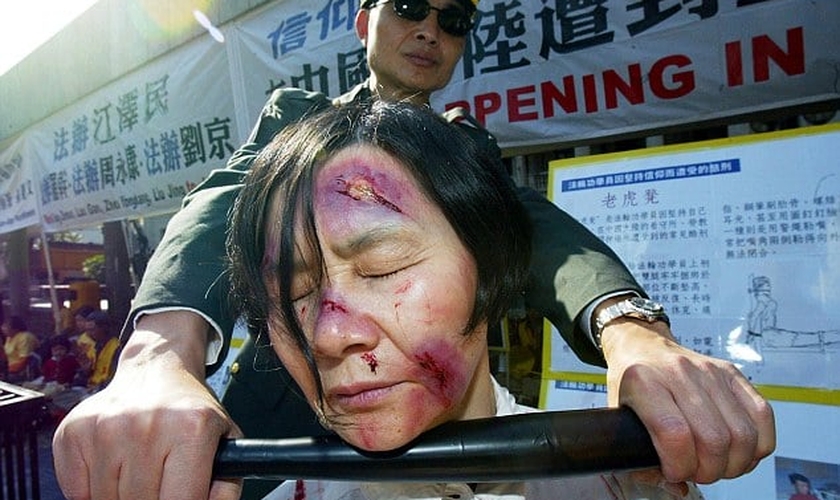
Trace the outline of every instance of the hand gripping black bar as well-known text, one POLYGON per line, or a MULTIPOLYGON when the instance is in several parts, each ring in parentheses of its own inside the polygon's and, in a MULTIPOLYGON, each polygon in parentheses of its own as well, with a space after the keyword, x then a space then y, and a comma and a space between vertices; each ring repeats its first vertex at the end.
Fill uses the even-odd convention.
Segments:
POLYGON ((628 408, 533 413, 446 423, 429 431, 404 447, 390 452, 367 452, 350 446, 336 436, 284 439, 244 439, 222 440, 215 459, 214 474, 217 478, 304 479, 367 481, 436 482, 487 482, 516 481, 655 467, 659 465, 659 460, 648 433, 636 415, 628 408))

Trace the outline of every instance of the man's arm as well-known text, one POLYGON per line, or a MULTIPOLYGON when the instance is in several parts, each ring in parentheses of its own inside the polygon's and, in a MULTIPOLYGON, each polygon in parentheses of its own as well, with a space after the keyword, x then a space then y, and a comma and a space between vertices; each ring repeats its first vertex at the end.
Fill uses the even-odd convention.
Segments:
MULTIPOLYGON (((733 478, 748 472, 775 449, 775 424, 772 408, 735 366, 726 361, 702 355, 678 344, 666 322, 647 323, 638 319, 620 318, 606 324, 600 336, 607 365, 607 389, 610 406, 626 405, 634 410, 649 431, 662 463, 662 475, 667 482, 676 483, 687 481, 710 483, 722 478, 733 478)), ((616 297, 604 302, 597 311, 627 297, 616 297)))
MULTIPOLYGON (((541 194, 528 187, 514 186, 518 197, 527 211, 533 227, 530 279, 525 298, 528 306, 538 311, 557 328, 567 343, 581 360, 594 365, 605 366, 605 361, 600 350, 592 341, 588 331, 579 326, 586 321, 582 316, 587 307, 610 295, 629 292, 645 295, 643 290, 615 253, 584 226, 541 194)), ((443 114, 444 119, 459 126, 488 157, 501 159, 501 151, 494 136, 489 132, 463 108, 453 108, 443 114)))
MULTIPOLYGON (((239 191, 245 172, 224 169, 214 171, 202 185, 186 197, 182 209, 171 218, 163 238, 151 258, 135 298, 133 308, 122 334, 123 344, 130 338, 136 320, 162 312, 176 310, 189 311, 205 324, 200 341, 206 344, 206 332, 209 327, 216 338, 224 336, 224 342, 217 342, 217 352, 209 352, 209 372, 216 368, 214 361, 224 360, 235 320, 228 313, 227 292, 229 288, 226 275, 225 242, 227 227, 227 214, 239 191)), ((182 335, 188 333, 174 329, 170 332, 160 332, 166 335, 182 335)))
POLYGON ((661 460, 664 480, 675 484, 689 480, 707 484, 722 478, 732 478, 750 471, 775 448, 775 427, 772 409, 740 372, 729 362, 704 356, 679 345, 665 322, 647 323, 639 320, 619 319, 608 323, 600 337, 603 353, 583 326, 604 308, 629 296, 625 292, 645 296, 644 292, 615 254, 579 223, 534 192, 520 194, 534 224, 532 281, 525 300, 554 324, 581 360, 607 367, 607 391, 610 406, 627 405, 637 413, 651 435, 661 460))
POLYGON ((588 305, 603 297, 618 293, 632 292, 644 296, 644 291, 614 252, 579 222, 534 190, 527 188, 518 188, 518 194, 530 217, 533 229, 530 283, 525 296, 526 304, 538 311, 555 326, 579 359, 587 363, 605 367, 605 361, 600 350, 593 342, 588 332, 581 327, 582 321, 588 320, 581 317, 588 305))

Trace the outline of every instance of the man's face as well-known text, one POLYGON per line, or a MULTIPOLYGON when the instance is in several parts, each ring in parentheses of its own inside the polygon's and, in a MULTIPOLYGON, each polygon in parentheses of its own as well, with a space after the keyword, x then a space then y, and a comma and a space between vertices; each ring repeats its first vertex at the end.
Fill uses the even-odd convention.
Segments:
MULTIPOLYGON (((465 37, 454 36, 443 31, 438 24, 438 12, 433 9, 423 21, 412 21, 398 17, 394 11, 392 2, 378 5, 368 10, 359 10, 356 21, 357 33, 366 49, 373 87, 380 97, 391 100, 410 99, 416 102, 426 103, 431 93, 446 86, 465 47, 465 37)), ((436 8, 461 7, 457 0, 430 0, 430 5, 436 8)))

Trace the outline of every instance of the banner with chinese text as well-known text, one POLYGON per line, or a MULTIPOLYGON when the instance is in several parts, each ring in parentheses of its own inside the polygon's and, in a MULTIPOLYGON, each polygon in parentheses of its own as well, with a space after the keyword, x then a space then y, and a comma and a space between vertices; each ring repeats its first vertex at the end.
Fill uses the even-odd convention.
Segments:
POLYGON ((36 184, 32 179, 31 155, 27 153, 25 139, 21 137, 16 140, 6 149, 0 152, 0 234, 10 232, 39 223, 37 196, 35 188, 36 184))
MULTIPOLYGON (((620 0, 600 0, 596 2, 481 2, 475 31, 467 39, 465 53, 449 86, 433 95, 432 104, 439 111, 456 105, 465 107, 495 134, 502 148, 546 144, 566 144, 801 104, 840 98, 840 93, 834 84, 834 47, 840 44, 840 34, 826 19, 840 20, 840 3, 828 0, 803 3, 798 0, 698 0, 670 3, 657 2, 629 4, 620 0)), ((241 91, 242 107, 253 119, 274 87, 297 86, 336 97, 366 77, 365 54, 352 26, 358 2, 321 0, 310 4, 290 1, 274 3, 236 24, 237 63, 248 72, 241 91)))
MULTIPOLYGON (((454 104, 465 105, 495 134, 503 147, 534 145, 568 146, 595 139, 840 98, 835 79, 840 32, 830 20, 840 20, 840 3, 833 0, 689 0, 681 2, 625 2, 618 0, 590 2, 481 2, 475 31, 467 38, 465 54, 450 85, 432 97, 438 110, 454 104)), ((303 2, 288 0, 270 4, 221 27, 226 41, 217 44, 208 34, 180 47, 50 117, 23 133, 33 158, 21 157, 21 164, 42 202, 41 221, 47 232, 176 210, 184 193, 204 177, 209 169, 223 166, 231 151, 244 141, 271 89, 293 85, 337 96, 365 79, 364 51, 352 24, 359 6, 356 0, 303 2)), ((0 196, 15 196, 3 187, 0 196)))
POLYGON ((448 87, 434 96, 435 107, 465 106, 496 135, 502 147, 556 144, 574 145, 584 140, 602 138, 807 103, 840 98, 836 82, 837 48, 840 44, 840 2, 833 0, 700 0, 640 2, 605 0, 590 2, 519 2, 482 2, 476 30, 470 38, 460 70, 448 87))
MULTIPOLYGON (((732 361, 757 385, 794 388, 783 397, 801 401, 828 400, 840 405, 840 370, 833 364, 840 351, 840 211, 840 127, 834 125, 784 132, 552 162, 549 175, 550 197, 613 248, 650 295, 667 307, 675 335, 687 346, 702 353, 732 361)), ((580 363, 554 330, 550 338, 550 372, 599 373, 599 369, 580 363)))
POLYGON ((182 47, 45 120, 26 134, 32 145, 32 174, 40 196, 42 223, 47 232, 76 228, 114 220, 172 212, 180 206, 183 196, 214 168, 221 168, 239 143, 239 134, 235 127, 233 100, 225 46, 214 42, 208 37, 182 47))

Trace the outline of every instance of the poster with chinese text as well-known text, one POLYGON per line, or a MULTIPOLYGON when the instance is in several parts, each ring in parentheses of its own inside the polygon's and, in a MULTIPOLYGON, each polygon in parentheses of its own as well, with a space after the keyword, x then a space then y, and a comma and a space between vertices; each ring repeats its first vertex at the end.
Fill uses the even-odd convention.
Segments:
MULTIPOLYGON (((838 404, 840 372, 836 364, 840 349, 840 181, 840 127, 831 125, 791 131, 554 162, 550 168, 549 197, 614 249, 652 298, 664 304, 672 320, 672 330, 683 344, 701 353, 733 361, 754 383, 767 389, 772 397, 794 401, 838 404)), ((554 329, 549 337, 549 379, 560 373, 598 373, 598 369, 579 362, 554 329)))

